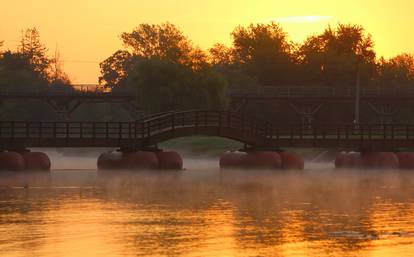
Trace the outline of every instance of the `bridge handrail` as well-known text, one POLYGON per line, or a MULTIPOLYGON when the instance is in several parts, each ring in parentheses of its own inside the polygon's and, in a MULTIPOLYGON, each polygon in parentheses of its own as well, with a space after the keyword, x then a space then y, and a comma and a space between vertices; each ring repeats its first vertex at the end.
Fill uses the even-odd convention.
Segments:
MULTIPOLYGON (((257 87, 231 87, 228 91, 228 95, 234 97, 257 97, 268 98, 277 96, 283 98, 319 97, 351 97, 355 96, 355 87, 353 86, 344 87, 328 86, 321 86, 317 87, 313 86, 259 86, 257 87)), ((372 98, 379 97, 401 97, 406 98, 414 96, 414 89, 408 86, 390 87, 377 86, 375 87, 367 86, 369 87, 361 87, 360 91, 361 97, 368 97, 372 98)))
POLYGON ((228 128, 236 131, 241 129, 245 133, 265 138, 286 138, 290 139, 299 138, 329 138, 338 140, 351 138, 360 138, 361 140, 367 138, 384 139, 393 138, 414 139, 414 124, 360 124, 356 127, 355 124, 329 124, 308 126, 301 124, 272 124, 267 122, 263 122, 253 118, 234 113, 217 111, 184 111, 170 113, 153 120, 129 122, 52 122, 30 121, 0 121, 0 138, 10 139, 17 138, 112 138, 119 139, 128 138, 132 139, 150 137, 162 133, 188 127, 192 128, 196 127, 203 128, 228 128))

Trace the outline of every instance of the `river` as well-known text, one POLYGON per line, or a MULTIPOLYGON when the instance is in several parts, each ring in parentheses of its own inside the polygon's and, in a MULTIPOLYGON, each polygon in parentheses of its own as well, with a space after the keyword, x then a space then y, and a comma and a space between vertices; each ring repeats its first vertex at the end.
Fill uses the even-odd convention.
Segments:
POLYGON ((414 172, 388 171, 357 171, 332 169, 330 164, 322 165, 307 164, 306 170, 301 172, 231 171, 219 171, 216 161, 194 160, 186 163, 187 170, 179 172, 98 173, 93 169, 80 170, 54 169, 50 175, 0 175, 0 256, 14 257, 33 256, 52 257, 63 256, 281 256, 414 256, 414 172))

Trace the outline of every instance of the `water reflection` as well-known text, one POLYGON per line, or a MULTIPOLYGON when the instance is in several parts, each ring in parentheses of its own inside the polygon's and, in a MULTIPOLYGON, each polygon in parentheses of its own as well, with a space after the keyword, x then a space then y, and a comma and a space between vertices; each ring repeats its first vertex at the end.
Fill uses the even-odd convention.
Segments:
POLYGON ((0 256, 139 256, 143 255, 194 256, 362 256, 366 255, 399 256, 414 251, 414 174, 395 171, 379 172, 336 171, 329 169, 313 169, 300 173, 295 172, 281 173, 237 171, 221 172, 214 168, 194 169, 182 172, 98 174, 94 171, 56 171, 49 175, 2 175, 0 179, 0 256))

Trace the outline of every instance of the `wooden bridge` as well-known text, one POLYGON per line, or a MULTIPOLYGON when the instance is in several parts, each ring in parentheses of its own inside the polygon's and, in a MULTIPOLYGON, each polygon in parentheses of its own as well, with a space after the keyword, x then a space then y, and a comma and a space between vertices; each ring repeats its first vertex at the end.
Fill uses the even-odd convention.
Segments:
POLYGON ((291 147, 318 147, 376 149, 391 149, 401 147, 414 147, 414 125, 395 124, 391 125, 372 125, 334 124, 319 126, 308 126, 292 124, 275 124, 258 120, 238 113, 215 111, 192 110, 192 111, 161 113, 132 122, 40 122, 0 121, 0 149, 18 149, 34 147, 118 147, 126 149, 143 149, 173 138, 199 135, 223 137, 239 141, 253 148, 260 149, 291 147))
POLYGON ((281 103, 280 106, 290 108, 301 117, 303 123, 311 123, 315 115, 327 104, 346 104, 358 102, 358 104, 364 105, 371 111, 378 116, 380 123, 392 123, 398 112, 405 106, 410 106, 414 104, 414 88, 408 87, 376 87, 372 86, 360 87, 358 95, 355 86, 348 87, 322 86, 317 87, 307 86, 282 86, 276 87, 268 86, 266 87, 233 87, 228 90, 227 94, 230 100, 230 110, 235 111, 241 111, 248 105, 252 103, 281 103))
POLYGON ((69 115, 75 111, 79 106, 85 103, 115 103, 122 104, 122 106, 136 116, 142 112, 136 103, 136 96, 124 91, 117 92, 119 91, 108 92, 98 88, 96 86, 91 88, 80 85, 75 85, 74 88, 66 88, 38 90, 33 89, 31 90, 0 90, 0 101, 15 101, 19 102, 29 100, 35 100, 47 103, 54 110, 58 113, 64 114, 68 120, 69 115))

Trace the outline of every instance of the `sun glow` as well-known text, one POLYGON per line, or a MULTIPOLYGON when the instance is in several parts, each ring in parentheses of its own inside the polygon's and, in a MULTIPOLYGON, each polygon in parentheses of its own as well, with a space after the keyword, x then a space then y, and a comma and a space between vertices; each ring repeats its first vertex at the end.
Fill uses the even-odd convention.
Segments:
POLYGON ((272 21, 280 23, 308 23, 323 22, 332 20, 334 18, 331 16, 290 16, 286 17, 280 17, 272 19, 269 20, 272 21))
POLYGON ((392 57, 403 52, 414 53, 414 35, 410 33, 414 18, 411 11, 414 7, 413 0, 401 0, 396 4, 387 0, 369 1, 350 0, 346 1, 314 0, 316 1, 300 0, 284 2, 269 0, 252 1, 246 0, 228 0, 192 1, 188 0, 160 1, 128 0, 129 1, 74 0, 4 1, 0 18, 0 42, 4 40, 3 50, 16 48, 20 41, 21 29, 35 27, 39 29, 42 40, 52 53, 58 46, 64 64, 64 68, 74 83, 96 83, 100 74, 99 63, 123 46, 118 37, 123 32, 129 32, 141 23, 159 24, 168 21, 178 26, 192 41, 203 49, 207 49, 216 43, 232 44, 230 34, 237 25, 247 26, 251 23, 267 23, 273 21, 281 24, 291 40, 299 43, 311 35, 322 32, 328 25, 335 26, 339 23, 361 24, 373 37, 378 56, 392 57))

